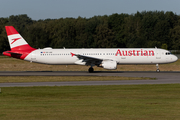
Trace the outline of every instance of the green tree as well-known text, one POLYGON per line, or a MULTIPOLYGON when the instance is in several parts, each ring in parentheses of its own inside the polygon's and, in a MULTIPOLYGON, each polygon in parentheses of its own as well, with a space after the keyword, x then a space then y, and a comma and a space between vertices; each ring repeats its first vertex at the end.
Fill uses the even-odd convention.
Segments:
POLYGON ((179 19, 179 24, 172 29, 170 31, 170 37, 172 41, 171 40, 172 44, 172 49, 176 50, 180 50, 180 21, 179 19))

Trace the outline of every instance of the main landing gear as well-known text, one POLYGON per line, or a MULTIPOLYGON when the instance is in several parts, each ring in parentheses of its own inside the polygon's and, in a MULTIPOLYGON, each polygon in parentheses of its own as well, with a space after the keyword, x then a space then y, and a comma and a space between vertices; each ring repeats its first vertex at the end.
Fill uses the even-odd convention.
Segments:
POLYGON ((88 69, 89 73, 95 72, 94 71, 93 67, 91 67, 88 69))
POLYGON ((156 64, 157 70, 155 71, 159 73, 160 72, 159 67, 159 66, 160 65, 156 64))

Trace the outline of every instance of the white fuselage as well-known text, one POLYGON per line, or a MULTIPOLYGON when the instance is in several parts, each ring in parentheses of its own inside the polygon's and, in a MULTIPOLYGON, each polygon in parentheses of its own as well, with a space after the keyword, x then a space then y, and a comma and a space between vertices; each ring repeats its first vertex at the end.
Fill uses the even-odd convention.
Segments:
POLYGON ((40 63, 49 64, 64 64, 68 65, 69 64, 73 64, 86 65, 82 63, 84 62, 82 61, 78 61, 81 60, 77 57, 72 55, 71 53, 94 58, 105 60, 109 59, 117 62, 117 64, 160 64, 169 63, 177 61, 178 58, 174 55, 170 54, 170 52, 166 50, 162 49, 152 48, 130 48, 132 49, 126 48, 118 48, 108 49, 103 48, 105 49, 38 49, 30 53, 24 60, 40 63))

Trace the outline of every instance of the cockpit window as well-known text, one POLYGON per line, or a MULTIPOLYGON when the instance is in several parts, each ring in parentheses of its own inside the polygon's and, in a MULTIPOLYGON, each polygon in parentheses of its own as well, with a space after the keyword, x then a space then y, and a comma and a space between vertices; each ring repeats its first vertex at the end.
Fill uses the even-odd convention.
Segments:
POLYGON ((171 55, 171 53, 170 52, 166 52, 166 55, 171 55))

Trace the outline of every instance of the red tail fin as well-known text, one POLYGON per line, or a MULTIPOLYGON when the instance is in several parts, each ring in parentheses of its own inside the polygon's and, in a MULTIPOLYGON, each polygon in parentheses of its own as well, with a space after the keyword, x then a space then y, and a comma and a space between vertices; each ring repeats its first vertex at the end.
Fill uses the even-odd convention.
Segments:
POLYGON ((9 43, 11 50, 27 50, 32 49, 30 50, 35 49, 30 46, 29 45, 24 39, 16 30, 13 26, 5 26, 9 42, 9 43))
POLYGON ((4 55, 17 58, 22 59, 23 59, 30 53, 35 50, 37 49, 32 48, 16 30, 13 26, 5 26, 8 38, 9 43, 11 50, 12 51, 7 51, 3 52, 3 56, 4 55))

